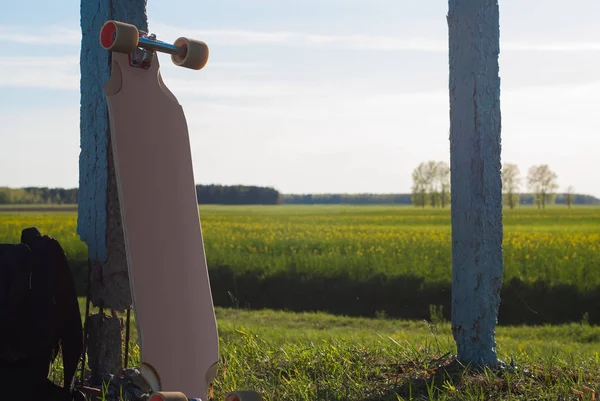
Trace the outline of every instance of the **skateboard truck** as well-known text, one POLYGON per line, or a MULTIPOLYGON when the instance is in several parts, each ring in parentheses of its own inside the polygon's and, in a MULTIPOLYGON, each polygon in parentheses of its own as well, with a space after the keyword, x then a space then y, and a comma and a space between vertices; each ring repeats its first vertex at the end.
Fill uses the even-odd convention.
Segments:
POLYGON ((136 26, 118 21, 110 20, 104 23, 100 31, 100 42, 103 48, 115 52, 129 54, 129 59, 131 66, 148 69, 152 62, 154 55, 157 51, 170 54, 172 61, 175 65, 196 70, 202 69, 208 61, 209 51, 205 42, 184 37, 180 37, 172 44, 161 41, 157 39, 155 34, 150 34, 146 32, 138 30, 136 26))

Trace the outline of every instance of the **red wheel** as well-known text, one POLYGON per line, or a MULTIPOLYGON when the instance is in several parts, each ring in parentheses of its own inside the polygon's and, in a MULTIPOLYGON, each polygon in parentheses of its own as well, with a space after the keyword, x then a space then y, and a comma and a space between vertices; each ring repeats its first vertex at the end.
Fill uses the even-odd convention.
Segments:
POLYGON ((103 48, 115 52, 128 54, 134 52, 138 45, 139 33, 138 29, 133 25, 117 21, 109 21, 105 22, 100 31, 100 43, 103 48))

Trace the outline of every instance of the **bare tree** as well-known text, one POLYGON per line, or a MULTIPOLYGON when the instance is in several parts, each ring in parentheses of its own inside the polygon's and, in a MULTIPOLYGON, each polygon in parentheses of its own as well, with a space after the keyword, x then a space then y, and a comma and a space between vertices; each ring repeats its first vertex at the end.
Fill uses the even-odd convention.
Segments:
POLYGON ((437 186, 438 164, 434 161, 428 161, 425 167, 425 174, 430 205, 433 207, 439 206, 439 190, 437 186))
POLYGON ((508 206, 513 209, 519 204, 520 198, 520 188, 521 182, 520 171, 517 165, 508 163, 503 165, 502 174, 503 200, 504 204, 508 206))
POLYGON ((412 193, 412 202, 415 206, 425 208, 427 201, 427 195, 428 185, 427 181, 428 177, 427 171, 427 167, 425 163, 422 163, 413 170, 412 176, 413 180, 412 193))
POLYGON ((439 206, 444 207, 450 203, 450 168, 448 164, 444 162, 429 161, 420 163, 418 167, 413 170, 412 176, 413 180, 412 193, 412 201, 415 206, 424 207, 428 205, 435 207, 439 206))
POLYGON ((568 186, 566 191, 565 194, 565 202, 569 209, 572 205, 573 204, 575 195, 574 188, 573 186, 568 186))
POLYGON ((439 192, 439 196, 440 206, 443 208, 450 204, 450 165, 446 162, 438 162, 436 170, 436 179, 438 184, 439 192))
POLYGON ((534 201, 539 208, 545 209, 546 205, 554 202, 556 195, 555 191, 558 189, 557 174, 550 169, 548 165, 543 164, 541 165, 536 165, 529 168, 527 180, 529 189, 534 197, 534 201))

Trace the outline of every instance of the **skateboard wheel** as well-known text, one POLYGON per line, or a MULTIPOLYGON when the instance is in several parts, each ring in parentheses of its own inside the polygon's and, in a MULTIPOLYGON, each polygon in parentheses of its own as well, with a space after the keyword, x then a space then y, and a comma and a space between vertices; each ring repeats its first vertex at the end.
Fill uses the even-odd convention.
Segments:
POLYGON ((148 401, 188 401, 188 399, 185 394, 184 394, 180 392, 159 392, 152 394, 148 401))
POLYGON ((258 392, 254 391, 238 391, 227 394, 225 398, 225 401, 262 401, 262 398, 258 392))
POLYGON ((139 36, 139 32, 136 26, 122 22, 110 20, 110 21, 105 22, 100 31, 100 42, 103 48, 114 52, 130 54, 134 52, 138 46, 139 36))
POLYGON ((182 37, 179 37, 174 43, 175 46, 185 48, 184 52, 181 54, 171 54, 172 61, 175 65, 196 70, 202 69, 207 63, 209 55, 209 49, 205 42, 182 37))

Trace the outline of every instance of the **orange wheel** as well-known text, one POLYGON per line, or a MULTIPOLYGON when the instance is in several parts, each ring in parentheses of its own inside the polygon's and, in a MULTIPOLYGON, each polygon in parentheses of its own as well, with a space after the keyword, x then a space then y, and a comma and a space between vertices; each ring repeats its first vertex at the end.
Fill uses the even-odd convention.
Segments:
POLYGON ((172 61, 175 65, 196 70, 202 69, 207 63, 209 56, 209 49, 205 42, 181 37, 174 42, 174 45, 184 49, 183 54, 173 54, 171 57, 172 61))
POLYGON ((133 25, 117 21, 110 20, 103 25, 100 31, 100 42, 103 48, 115 52, 128 54, 134 52, 138 45, 139 35, 138 29, 133 25))
POLYGON ((158 392, 153 394, 152 394, 149 400, 147 401, 188 401, 188 399, 185 394, 184 394, 180 392, 158 392))

